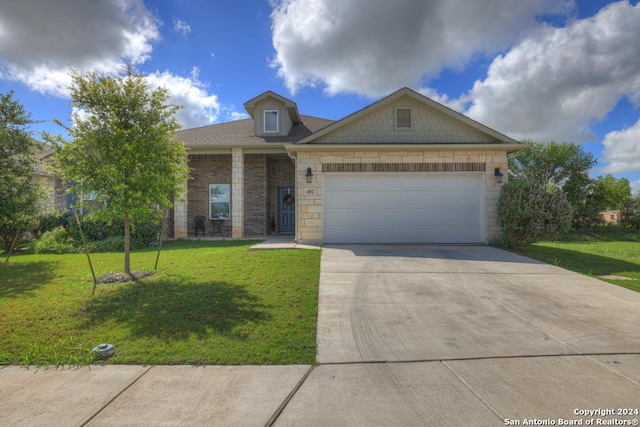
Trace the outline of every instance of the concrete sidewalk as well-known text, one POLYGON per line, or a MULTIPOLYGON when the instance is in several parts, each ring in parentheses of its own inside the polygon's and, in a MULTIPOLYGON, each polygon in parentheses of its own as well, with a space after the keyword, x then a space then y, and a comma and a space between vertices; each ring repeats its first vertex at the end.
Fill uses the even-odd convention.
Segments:
POLYGON ((264 240, 250 248, 251 251, 258 250, 294 249, 321 249, 322 244, 301 244, 296 242, 293 235, 272 235, 274 236, 269 236, 264 240))
POLYGON ((640 416, 640 294, 490 247, 440 246, 347 246, 323 247, 318 326, 318 365, 285 366, 96 366, 71 369, 0 368, 0 425, 14 426, 157 426, 278 425, 287 426, 423 426, 583 425, 635 425, 640 416))
POLYGON ((205 367, 167 366, 146 367, 109 365, 66 369, 30 369, 11 367, 0 368, 0 426, 249 426, 279 425, 287 426, 503 426, 506 420, 543 419, 560 420, 616 419, 632 421, 640 416, 587 416, 575 410, 614 409, 639 409, 640 383, 640 357, 636 355, 611 355, 607 356, 562 356, 419 362, 333 364, 314 366, 209 366, 205 367))

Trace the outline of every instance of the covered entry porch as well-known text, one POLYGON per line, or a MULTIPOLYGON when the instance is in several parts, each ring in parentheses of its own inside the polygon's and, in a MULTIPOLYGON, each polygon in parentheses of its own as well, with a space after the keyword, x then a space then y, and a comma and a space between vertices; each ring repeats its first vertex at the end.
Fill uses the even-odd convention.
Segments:
POLYGON ((295 230, 295 169, 293 160, 282 149, 266 147, 261 149, 236 148, 224 150, 209 150, 205 152, 190 151, 186 160, 191 171, 191 178, 185 184, 186 191, 182 201, 176 201, 168 232, 168 237, 179 238, 196 237, 196 216, 204 217, 204 230, 198 226, 198 235, 232 238, 259 237, 294 234, 295 230))

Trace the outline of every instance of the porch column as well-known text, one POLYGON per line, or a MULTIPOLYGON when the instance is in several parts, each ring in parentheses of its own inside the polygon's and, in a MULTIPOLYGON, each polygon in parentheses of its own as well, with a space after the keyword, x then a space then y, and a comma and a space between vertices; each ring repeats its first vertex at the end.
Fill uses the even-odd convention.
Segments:
POLYGON ((232 239, 239 239, 244 237, 244 156, 242 148, 232 148, 232 187, 231 191, 232 201, 232 211, 231 215, 232 219, 232 239))
POLYGON ((187 221, 187 183, 186 180, 183 184, 183 192, 174 202, 174 238, 186 238, 188 230, 187 221))

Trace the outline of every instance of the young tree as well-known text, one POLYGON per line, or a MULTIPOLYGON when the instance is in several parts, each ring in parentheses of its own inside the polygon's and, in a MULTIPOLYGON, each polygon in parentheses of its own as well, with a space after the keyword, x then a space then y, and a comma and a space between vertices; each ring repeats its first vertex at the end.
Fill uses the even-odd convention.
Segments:
POLYGON ((526 149, 519 151, 514 157, 509 160, 509 172, 513 177, 526 179, 543 186, 553 184, 562 187, 573 181, 577 183, 589 181, 588 173, 590 169, 596 165, 597 161, 592 154, 587 152, 579 145, 572 143, 558 143, 554 142, 544 143, 529 141, 522 141, 530 145, 526 149))
POLYGON ((31 179, 37 162, 36 153, 39 143, 31 138, 31 133, 29 126, 33 122, 20 103, 13 99, 13 91, 6 94, 0 94, 0 243, 5 250, 10 250, 11 246, 21 233, 27 231, 39 207, 38 203, 42 194, 40 185, 31 179))
POLYGON ((124 76, 72 72, 71 96, 73 110, 73 126, 66 129, 71 139, 66 143, 60 143, 54 164, 57 171, 77 194, 89 192, 95 193, 99 204, 104 207, 99 212, 106 218, 122 217, 124 224, 124 271, 130 274, 130 234, 131 226, 158 213, 158 209, 170 207, 174 199, 180 195, 182 185, 188 177, 188 170, 185 164, 186 152, 182 143, 174 140, 174 133, 179 127, 175 114, 179 107, 168 103, 167 91, 163 89, 152 90, 141 75, 133 73, 130 68, 124 76))

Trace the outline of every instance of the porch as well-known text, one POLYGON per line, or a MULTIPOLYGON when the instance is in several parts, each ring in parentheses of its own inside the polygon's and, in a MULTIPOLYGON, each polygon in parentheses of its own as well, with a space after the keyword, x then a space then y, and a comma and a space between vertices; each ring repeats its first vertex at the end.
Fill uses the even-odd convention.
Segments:
POLYGON ((274 235, 290 235, 292 239, 295 231, 295 166, 293 160, 282 152, 256 153, 238 148, 224 153, 201 154, 195 153, 188 155, 188 165, 191 170, 191 178, 186 184, 186 203, 176 202, 174 210, 170 213, 167 236, 171 238, 202 237, 228 239, 241 239, 249 236, 261 238, 274 235), (204 216, 204 233, 200 226, 196 237, 196 216, 204 216))

